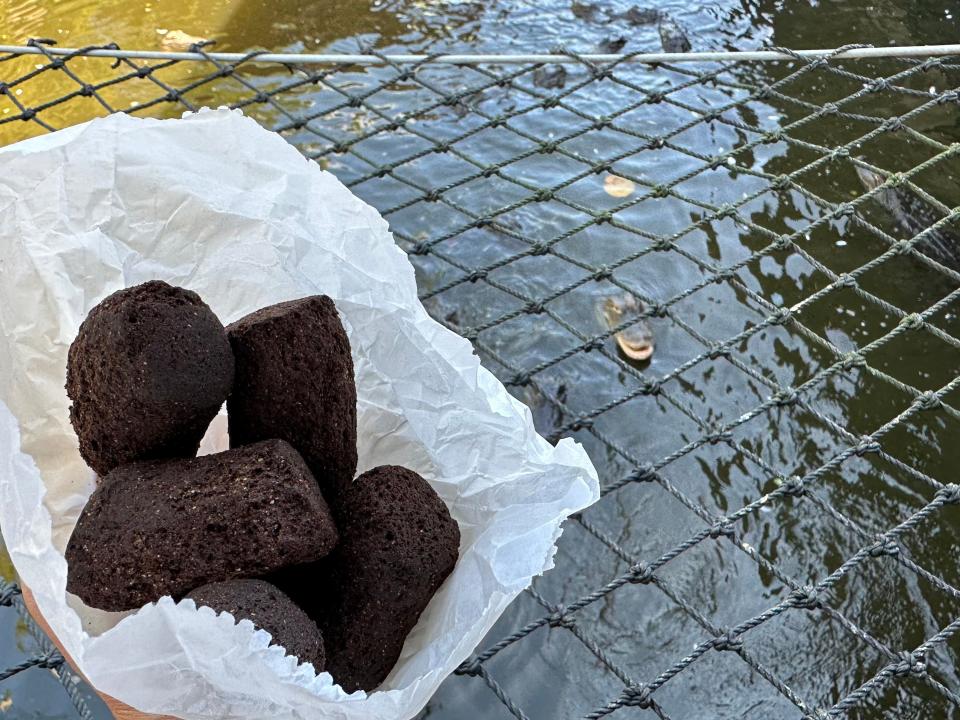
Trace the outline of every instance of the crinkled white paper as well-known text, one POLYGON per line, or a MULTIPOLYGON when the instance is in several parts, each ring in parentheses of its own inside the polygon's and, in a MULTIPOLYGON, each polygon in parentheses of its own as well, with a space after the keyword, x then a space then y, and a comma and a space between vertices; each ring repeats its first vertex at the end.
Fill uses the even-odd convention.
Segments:
MULTIPOLYGON (((513 598, 551 564, 562 520, 598 499, 597 475, 582 447, 567 439, 553 447, 535 433, 528 410, 480 365, 468 342, 430 319, 417 298, 413 269, 378 214, 283 140, 238 113, 218 109, 171 121, 114 116, 0 149, 0 529, 21 578, 33 591, 42 614, 95 687, 144 711, 188 718, 286 718, 354 720, 396 720, 414 717, 448 674, 471 652, 513 598), (64 389, 66 352, 87 312, 110 292, 155 278, 198 291, 225 323, 274 302, 323 292, 335 299, 349 334, 357 371, 360 472, 385 463, 409 466, 426 476, 448 505, 462 532, 459 563, 408 638, 398 665, 378 692, 346 695, 324 674, 298 664, 249 623, 167 598, 125 616, 90 610, 65 593, 66 566, 62 551, 80 509, 93 488, 93 478, 78 454, 64 389)), ((223 417, 207 441, 224 447, 223 417)))

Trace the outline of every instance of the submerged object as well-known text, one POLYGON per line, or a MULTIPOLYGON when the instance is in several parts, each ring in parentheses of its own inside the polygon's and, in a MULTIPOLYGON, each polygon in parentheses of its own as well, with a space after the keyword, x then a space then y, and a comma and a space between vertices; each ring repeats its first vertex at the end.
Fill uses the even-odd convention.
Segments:
POLYGON ((691 43, 685 32, 678 23, 669 16, 664 14, 660 18, 658 26, 663 51, 671 53, 682 53, 689 52, 692 48, 691 43))
POLYGON ((592 2, 579 2, 575 0, 571 5, 571 12, 577 19, 584 20, 588 22, 598 23, 603 21, 604 17, 600 5, 592 2))
POLYGON ((655 346, 652 330, 641 315, 644 310, 643 303, 631 294, 604 298, 597 306, 598 314, 605 325, 612 330, 635 318, 635 321, 615 334, 616 341, 621 350, 628 358, 638 361, 646 361, 652 356, 655 346))
POLYGON ((545 88, 564 88, 567 77, 567 70, 563 65, 557 64, 553 65, 545 65, 536 69, 533 74, 533 84, 538 87, 545 88))
POLYGON ((633 6, 619 16, 630 24, 636 26, 647 25, 655 23, 660 19, 661 15, 660 10, 653 8, 642 8, 638 6, 633 6))
POLYGON ((598 43, 597 48, 597 52, 604 54, 610 54, 619 53, 625 46, 627 42, 626 38, 622 36, 607 38, 598 43))
MULTIPOLYGON (((926 230, 944 217, 935 207, 906 185, 881 187, 886 183, 886 177, 857 164, 855 169, 860 182, 867 191, 879 190, 872 196, 892 217, 895 221, 911 238, 926 230)), ((955 233, 943 228, 929 231, 915 247, 923 253, 940 262, 953 268, 960 269, 960 240, 955 233)))

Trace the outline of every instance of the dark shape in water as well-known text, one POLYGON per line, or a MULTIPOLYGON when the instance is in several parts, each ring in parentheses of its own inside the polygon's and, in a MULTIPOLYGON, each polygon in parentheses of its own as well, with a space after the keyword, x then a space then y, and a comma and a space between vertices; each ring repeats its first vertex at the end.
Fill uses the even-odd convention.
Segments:
POLYGON ((627 43, 627 39, 620 35, 619 37, 607 38, 598 43, 597 48, 598 52, 605 54, 617 53, 621 51, 627 43))
POLYGON ((539 377, 536 386, 532 381, 524 390, 523 402, 530 408, 535 427, 538 433, 552 443, 556 444, 558 431, 565 424, 565 414, 562 406, 566 403, 567 395, 567 388, 563 382, 544 377, 539 377))
POLYGON ((602 22, 606 19, 599 4, 590 2, 578 2, 575 0, 571 4, 571 13, 578 19, 593 23, 598 23, 602 22))
POLYGON ((660 19, 661 15, 659 10, 654 8, 642 8, 638 6, 633 6, 619 16, 631 25, 636 26, 648 25, 655 23, 660 19))
POLYGON ((546 65, 536 69, 533 74, 533 84, 538 87, 545 88, 564 88, 567 76, 567 69, 562 65, 546 65))
MULTIPOLYGON (((926 230, 944 217, 939 211, 906 185, 894 187, 882 187, 873 197, 884 209, 888 211, 895 221, 911 238, 926 230)), ((940 228, 927 233, 921 241, 913 247, 930 257, 954 269, 960 269, 960 239, 955 232, 944 228, 940 228)), ((867 191, 875 190, 887 181, 883 176, 866 168, 856 165, 855 170, 860 181, 867 191)))
POLYGON ((632 320, 631 324, 618 331, 615 336, 619 348, 629 359, 641 362, 648 360, 653 354, 655 347, 654 337, 651 329, 642 315, 645 309, 643 303, 632 294, 625 294, 617 296, 604 298, 597 306, 598 319, 611 331, 632 320))
POLYGON ((692 48, 691 43, 686 34, 677 22, 667 15, 660 16, 658 30, 660 35, 662 48, 664 52, 677 53, 689 52, 692 48))

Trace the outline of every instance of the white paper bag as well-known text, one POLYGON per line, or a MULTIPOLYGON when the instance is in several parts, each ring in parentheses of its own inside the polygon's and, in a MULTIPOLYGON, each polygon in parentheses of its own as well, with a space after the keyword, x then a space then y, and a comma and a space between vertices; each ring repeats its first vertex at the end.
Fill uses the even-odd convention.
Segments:
MULTIPOLYGON (((417 299, 413 269, 378 214, 283 140, 237 112, 215 110, 164 121, 116 115, 0 149, 0 528, 18 573, 34 593, 41 613, 95 687, 141 710, 188 718, 273 718, 392 720, 414 717, 449 673, 471 652, 513 598, 551 564, 562 519, 598 500, 597 475, 582 447, 567 439, 553 447, 535 433, 529 412, 480 364, 468 342, 430 319, 417 299), (444 499, 463 533, 458 564, 407 640, 400 661, 378 692, 347 695, 325 674, 297 664, 250 623, 167 598, 126 615, 93 611, 65 593, 66 565, 62 552, 77 516, 93 487, 93 476, 78 454, 64 387, 67 350, 87 312, 112 291, 156 278, 197 291, 226 324, 261 306, 321 292, 335 299, 352 344, 357 379, 360 472, 385 463, 408 466, 424 475, 444 499)), ((226 447, 224 418, 220 415, 206 441, 207 449, 226 447)))

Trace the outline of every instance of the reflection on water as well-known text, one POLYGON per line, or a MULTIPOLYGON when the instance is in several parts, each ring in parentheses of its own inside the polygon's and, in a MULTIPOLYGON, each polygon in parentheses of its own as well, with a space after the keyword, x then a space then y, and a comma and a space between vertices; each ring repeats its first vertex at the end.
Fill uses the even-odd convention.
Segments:
MULTIPOLYGON (((623 36, 627 51, 659 48, 655 25, 631 25, 624 18, 634 2, 609 2, 608 12, 574 14, 567 0, 478 2, 250 0, 195 2, 0 2, 6 43, 44 35, 69 46, 114 40, 127 47, 161 47, 172 31, 217 40, 219 49, 347 50, 374 43, 381 50, 545 50, 561 44, 583 52, 623 36)), ((511 130, 481 130, 458 146, 481 164, 520 154, 536 139, 577 135, 563 145, 587 163, 619 156, 615 172, 660 183, 689 175, 677 190, 702 205, 735 203, 766 186, 752 173, 789 174, 820 156, 812 144, 835 146, 872 130, 871 123, 829 116, 790 133, 811 145, 765 142, 737 155, 736 164, 702 172, 702 160, 668 149, 647 148, 627 133, 583 131, 583 121, 562 108, 529 112, 531 77, 511 90, 494 86, 454 104, 417 112, 401 134, 369 136, 349 153, 323 156, 324 163, 385 215, 405 248, 463 226, 465 213, 482 215, 509 205, 527 194, 508 182, 469 179, 477 167, 436 153, 402 165, 403 180, 425 187, 443 187, 464 214, 445 211, 440 204, 404 206, 411 185, 374 176, 361 156, 396 161, 430 146, 428 141, 478 129, 485 117, 512 112, 511 130)), ((722 443, 703 446, 668 465, 663 472, 685 495, 715 514, 731 512, 779 486, 785 477, 809 473, 902 412, 911 398, 875 374, 855 370, 820 383, 806 396, 810 407, 790 406, 760 415, 736 431, 735 440, 758 460, 749 462, 722 443)), ((856 529, 805 501, 784 499, 743 521, 742 539, 777 567, 762 567, 722 542, 705 542, 665 566, 663 576, 688 603, 721 627, 732 626, 784 599, 786 577, 802 584, 821 580, 866 542, 856 529)), ((953 41, 960 3, 910 0, 694 3, 679 0, 657 4, 690 32, 694 49, 748 49, 768 43, 806 49, 855 42, 917 44, 953 41)), ((676 303, 673 312, 709 341, 723 341, 756 325, 765 315, 750 292, 789 307, 828 284, 820 266, 848 272, 883 252, 886 243, 856 224, 839 217, 807 233, 800 252, 777 250, 741 269, 742 286, 710 285, 676 303)), ((955 419, 936 411, 916 416, 882 439, 892 462, 867 451, 820 475, 819 496, 868 534, 883 532, 927 502, 931 493, 921 474, 949 483, 960 458, 955 419)), ((690 418, 656 396, 615 403, 641 384, 633 370, 593 351, 578 354, 543 371, 539 385, 577 414, 614 402, 595 427, 620 443, 617 451, 578 431, 608 483, 641 462, 663 458, 704 433, 690 418)), ((623 201, 600 174, 590 173, 558 191, 559 199, 518 206, 489 227, 470 227, 440 246, 474 268, 523 250, 523 240, 555 241, 557 250, 594 267, 616 262, 647 242, 613 224, 576 229, 585 218, 576 205, 604 211, 623 201)), ((704 280, 704 265, 728 267, 769 245, 769 235, 726 219, 703 223, 704 207, 670 197, 648 199, 618 213, 620 222, 665 238, 700 223, 677 241, 686 253, 649 253, 617 269, 617 278, 654 302, 666 302, 704 280)), ((835 354, 791 326, 769 326, 732 348, 736 359, 760 373, 753 379, 726 361, 698 363, 664 388, 707 424, 731 422, 770 397, 769 381, 793 388, 834 364, 835 354)), ((831 703, 877 672, 885 656, 828 618, 791 611, 752 631, 745 640, 755 657, 811 704, 831 703)), ((489 671, 533 718, 578 717, 619 694, 623 686, 572 636, 543 629, 490 660, 489 671)), ((624 587, 580 611, 581 626, 630 677, 647 682, 705 638, 704 630, 653 585, 624 587)), ((913 647, 959 614, 956 600, 916 574, 883 559, 868 563, 837 585, 828 600, 875 640, 896 651, 913 647)), ((656 692, 672 717, 796 717, 796 710, 729 653, 700 663, 656 692)), ((633 556, 649 562, 702 528, 702 522, 655 484, 631 484, 611 495, 584 516, 633 556)), ((803 308, 802 323, 843 353, 865 345, 897 326, 898 317, 847 288, 803 308)), ((535 584, 550 602, 569 604, 615 577, 625 568, 579 525, 571 523, 561 542, 556 569, 535 584)), ((936 389, 960 371, 957 351, 929 332, 905 333, 870 356, 871 366, 920 390, 936 389)), ((515 372, 496 363, 494 353, 528 369, 571 348, 571 334, 543 315, 524 315, 482 333, 485 362, 504 379, 515 372)), ((371 131, 385 121, 373 111, 335 107, 343 97, 316 83, 284 95, 285 109, 324 116, 315 123, 328 139, 291 127, 284 134, 308 153, 371 131)), ((903 257, 860 277, 860 288, 908 312, 920 312, 954 289, 952 282, 916 261, 903 257)), ((592 115, 617 114, 617 122, 635 132, 661 135, 690 121, 690 110, 666 103, 621 111, 636 98, 622 84, 594 83, 570 100, 592 115)), ((516 309, 516 298, 469 282, 430 298, 430 312, 466 329, 516 309)), ((959 584, 957 513, 948 510, 906 541, 904 552, 950 583, 959 584)), ((741 215, 773 233, 793 233, 824 215, 810 195, 787 188, 758 195, 741 215)), ((720 82, 684 89, 674 99, 691 107, 718 108, 746 96, 738 82, 755 87, 784 79, 796 67, 756 64, 733 67, 720 82)), ((576 266, 546 255, 497 268, 497 281, 527 296, 541 298, 582 278, 576 266)), ((424 713, 434 719, 505 717, 484 682, 454 677, 424 713)), ((653 319, 655 351, 643 373, 665 377, 704 350, 673 322, 653 319)), ((765 131, 805 118, 811 106, 775 99, 751 101, 725 113, 724 118, 765 131)), ((745 145, 754 135, 733 124, 701 123, 676 135, 675 144, 709 156, 745 145)), ((550 302, 551 309, 585 334, 598 333, 595 308, 613 288, 590 282, 550 302)), ((928 145, 884 134, 857 148, 871 163, 905 171, 933 155, 928 145)), ((948 712, 936 693, 920 685, 878 697, 872 709, 899 717, 938 717, 948 712)), ((805 189, 836 203, 863 192, 850 163, 829 163, 802 176, 805 189)), ((569 159, 530 153, 503 171, 538 187, 552 186, 583 168, 569 159)), ((789 95, 819 107, 858 90, 860 81, 810 72, 789 85, 789 95)), ((395 83, 370 101, 389 117, 429 105, 430 94, 412 82, 395 83)), ((960 140, 956 107, 945 103, 915 118, 910 125, 945 145, 960 140)), ((950 207, 960 205, 956 160, 915 178, 950 207)), ((413 257, 424 293, 454 282, 462 273, 428 255, 413 257)), ((914 95, 887 93, 858 100, 853 109, 861 115, 903 113, 917 104, 914 95)), ((156 98, 158 87, 145 78, 103 91, 114 108, 156 98)), ((544 613, 534 600, 524 595, 493 631, 494 641, 544 613)), ((67 90, 63 75, 48 73, 23 87, 22 103, 35 104, 67 90)), ((91 99, 78 99, 48 111, 53 123, 65 126, 104 111, 91 99)), ((238 100, 250 92, 227 79, 188 95, 196 105, 238 100)), ((907 81, 914 90, 960 87, 960 72, 933 67, 907 81)), ((392 73, 382 68, 347 68, 336 76, 342 86, 357 93, 392 73)), ((664 89, 685 79, 667 70, 635 67, 622 72, 643 87, 664 89)), ((452 90, 478 81, 471 70, 424 68, 420 77, 452 90)), ((958 687, 954 650, 933 652, 929 663, 946 685, 958 687)), ((862 207, 869 220, 896 239, 903 235, 889 209, 873 202, 862 207)), ((247 77, 262 91, 301 76, 260 68, 247 77)), ((554 408, 537 406, 534 415, 547 433, 570 420, 554 408)), ((960 336, 957 308, 945 307, 931 320, 945 333, 960 336)), ((894 62, 856 63, 856 71, 874 78, 903 68, 894 62)), ((77 64, 86 81, 115 76, 105 62, 77 64)), ((281 128, 287 119, 274 108, 249 108, 266 125, 281 128)), ((191 80, 191 68, 178 64, 160 77, 178 87, 191 80)), ((13 123, 0 126, 0 141, 9 142, 38 128, 13 123)), ((3 77, 13 77, 33 63, 23 59, 0 66, 3 77)), ((142 113, 173 116, 183 108, 167 102, 142 113)), ((584 68, 570 66, 567 87, 588 78, 584 68)), ((544 403, 543 393, 526 392, 527 402, 544 403)))

